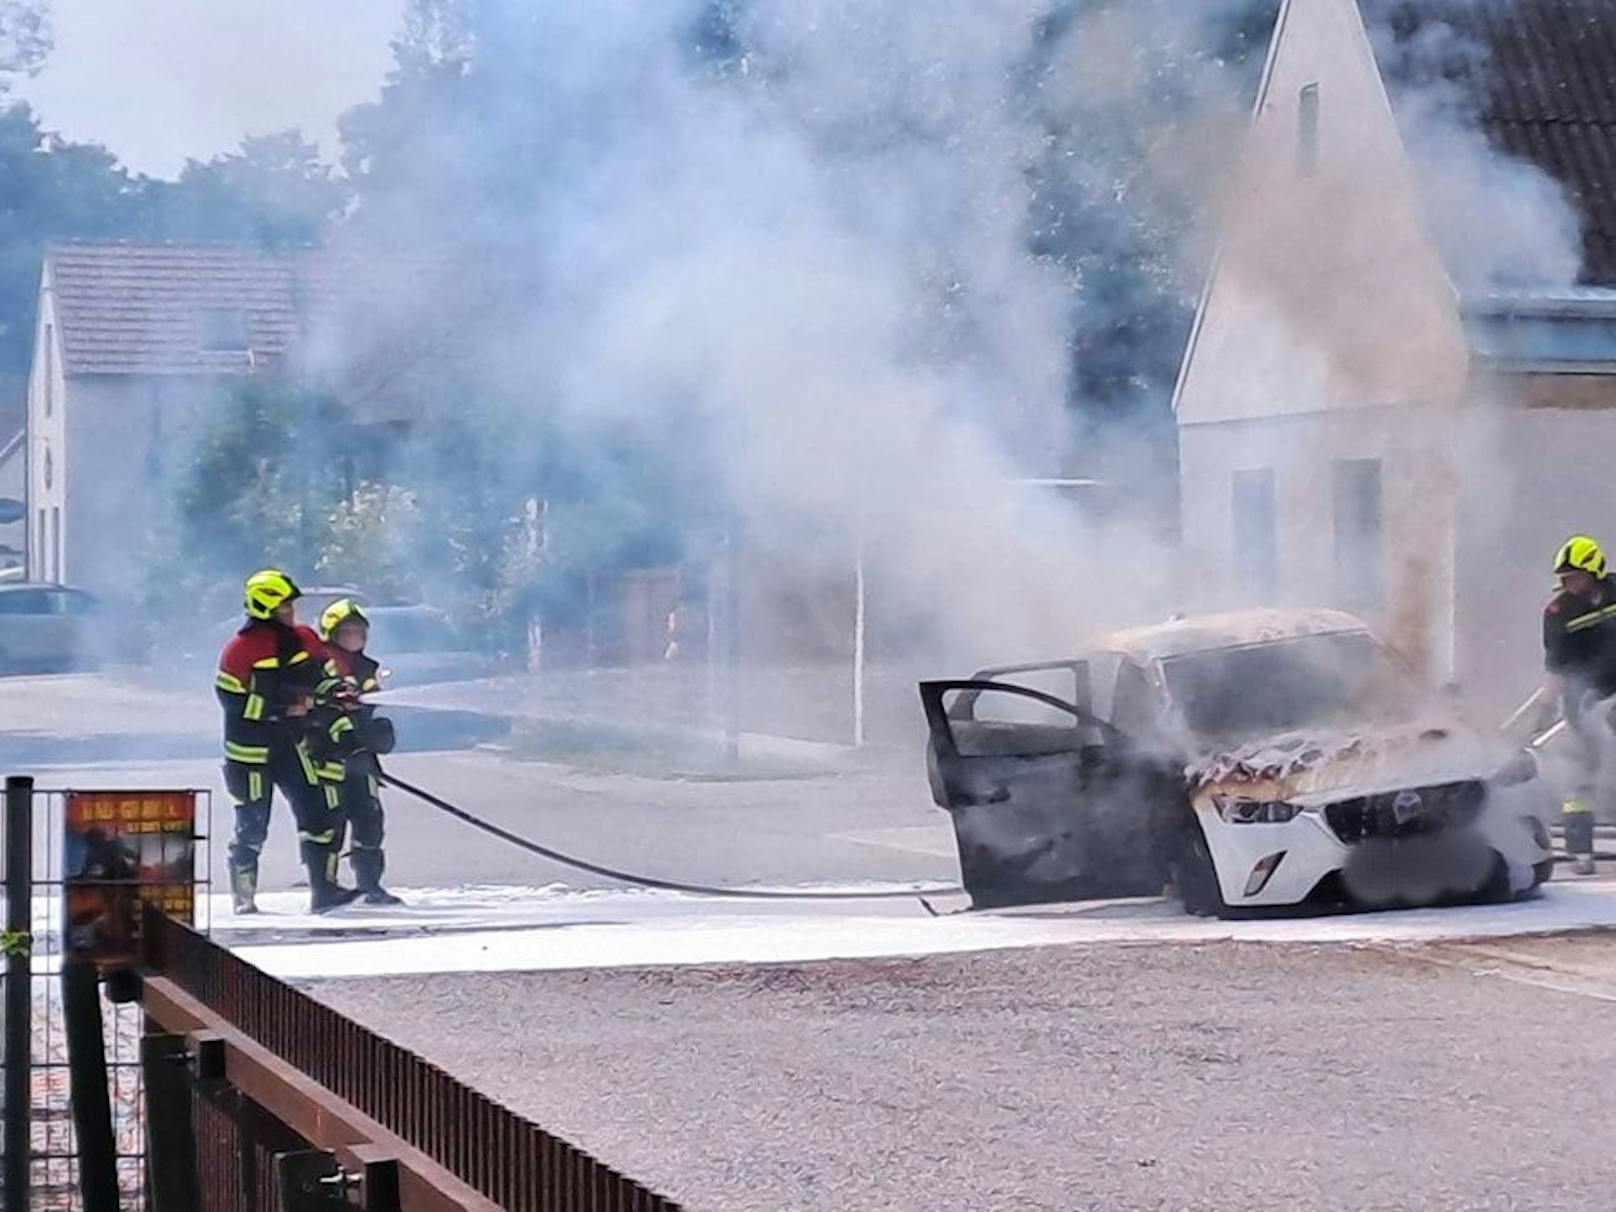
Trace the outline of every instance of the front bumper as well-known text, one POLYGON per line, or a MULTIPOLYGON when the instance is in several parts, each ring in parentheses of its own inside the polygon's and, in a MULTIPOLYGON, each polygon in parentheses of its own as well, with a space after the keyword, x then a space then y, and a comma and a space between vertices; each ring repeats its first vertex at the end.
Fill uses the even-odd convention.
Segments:
POLYGON ((1471 824, 1422 837, 1396 840, 1371 838, 1349 843, 1336 836, 1320 810, 1306 810, 1288 823, 1226 823, 1209 803, 1196 808, 1224 901, 1231 907, 1276 907, 1301 904, 1334 875, 1348 894, 1371 903, 1429 903, 1479 890, 1490 879, 1497 856, 1506 863, 1511 893, 1526 892, 1537 880, 1533 869, 1553 857, 1540 840, 1545 836, 1537 809, 1507 792, 1492 799, 1471 824))

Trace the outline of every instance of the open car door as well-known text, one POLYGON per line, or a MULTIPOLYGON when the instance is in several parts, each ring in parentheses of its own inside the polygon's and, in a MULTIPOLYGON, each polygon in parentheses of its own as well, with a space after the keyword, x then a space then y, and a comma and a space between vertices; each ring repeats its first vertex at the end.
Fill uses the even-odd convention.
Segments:
POLYGON ((1108 897, 1158 895, 1167 881, 1163 831, 1186 802, 1182 770, 1165 758, 1149 756, 1112 726, 1076 704, 1039 690, 982 677, 919 684, 930 732, 929 769, 934 799, 952 815, 964 885, 976 908, 1108 897))

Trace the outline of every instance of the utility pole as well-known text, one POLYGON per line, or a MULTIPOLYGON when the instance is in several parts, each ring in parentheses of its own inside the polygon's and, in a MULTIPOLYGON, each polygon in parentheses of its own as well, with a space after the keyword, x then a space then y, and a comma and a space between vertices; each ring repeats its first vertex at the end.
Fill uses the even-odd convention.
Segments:
POLYGON ((739 516, 732 514, 730 526, 725 535, 723 547, 725 554, 725 678, 726 683, 724 737, 726 760, 732 768, 739 765, 739 732, 740 597, 739 586, 739 516))
POLYGON ((867 600, 866 596, 864 531, 861 518, 855 517, 853 661, 853 746, 860 749, 865 743, 865 693, 867 600))

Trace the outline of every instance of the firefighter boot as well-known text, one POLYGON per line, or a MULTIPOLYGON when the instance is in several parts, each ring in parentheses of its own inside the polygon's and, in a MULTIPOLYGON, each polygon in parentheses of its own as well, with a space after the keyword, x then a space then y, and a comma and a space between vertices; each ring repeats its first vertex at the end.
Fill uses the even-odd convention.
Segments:
POLYGON ((336 881, 337 851, 334 845, 304 840, 301 846, 302 856, 309 875, 311 913, 321 914, 351 903, 361 895, 360 889, 340 886, 336 881))
POLYGON ((1594 857, 1594 816, 1591 803, 1584 799, 1575 797, 1565 801, 1562 810, 1562 818, 1566 849, 1573 858, 1572 868, 1573 874, 1586 875, 1595 874, 1596 868, 1594 857))
POLYGON ((233 910, 236 915, 246 915, 258 913, 255 899, 257 882, 257 861, 250 861, 241 864, 232 862, 230 869, 230 879, 233 910))
POLYGON ((350 855, 350 862, 357 885, 366 903, 374 905, 397 905, 405 903, 399 898, 388 891, 380 884, 385 864, 384 853, 380 848, 355 846, 350 855))

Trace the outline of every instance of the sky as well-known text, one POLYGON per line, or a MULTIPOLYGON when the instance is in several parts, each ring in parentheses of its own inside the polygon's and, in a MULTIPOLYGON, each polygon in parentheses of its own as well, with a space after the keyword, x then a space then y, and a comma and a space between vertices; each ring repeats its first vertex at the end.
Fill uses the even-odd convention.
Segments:
POLYGON ((242 137, 298 126, 333 160, 338 152, 336 120, 344 109, 377 96, 391 61, 389 42, 398 29, 405 0, 53 0, 56 49, 37 78, 21 82, 16 91, 33 105, 45 126, 72 140, 102 142, 133 170, 156 176, 175 177, 187 158, 204 159, 237 147, 242 137))

